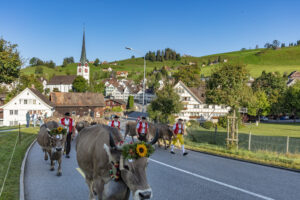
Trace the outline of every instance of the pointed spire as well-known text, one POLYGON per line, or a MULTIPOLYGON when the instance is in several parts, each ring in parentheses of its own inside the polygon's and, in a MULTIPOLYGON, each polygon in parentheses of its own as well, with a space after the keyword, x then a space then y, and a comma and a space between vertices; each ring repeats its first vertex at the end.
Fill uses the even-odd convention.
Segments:
POLYGON ((86 62, 87 61, 86 56, 85 41, 85 26, 83 29, 83 37, 82 48, 80 62, 83 66, 86 62))

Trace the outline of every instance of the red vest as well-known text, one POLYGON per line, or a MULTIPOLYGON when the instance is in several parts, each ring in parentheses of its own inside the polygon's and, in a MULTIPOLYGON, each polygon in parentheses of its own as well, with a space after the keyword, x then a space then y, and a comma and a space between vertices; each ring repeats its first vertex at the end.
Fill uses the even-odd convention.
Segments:
MULTIPOLYGON (((73 132, 72 131, 73 126, 71 125, 73 125, 73 121, 72 118, 69 118, 69 133, 73 132)), ((61 119, 61 123, 63 126, 67 126, 65 124, 65 118, 63 118, 61 119)))
MULTIPOLYGON (((114 119, 111 123, 111 127, 115 127, 114 122, 115 122, 114 119)), ((121 129, 120 128, 120 123, 121 122, 117 121, 118 123, 117 128, 121 129)))
MULTIPOLYGON (((177 122, 176 124, 176 127, 174 131, 175 134, 178 134, 179 130, 179 126, 177 122)), ((181 124, 181 134, 183 134, 183 124, 181 124)))
MULTIPOLYGON (((139 133, 141 133, 143 128, 142 123, 144 122, 139 122, 138 134, 139 133)), ((145 124, 145 133, 147 133, 147 128, 148 124, 146 122, 145 124)))

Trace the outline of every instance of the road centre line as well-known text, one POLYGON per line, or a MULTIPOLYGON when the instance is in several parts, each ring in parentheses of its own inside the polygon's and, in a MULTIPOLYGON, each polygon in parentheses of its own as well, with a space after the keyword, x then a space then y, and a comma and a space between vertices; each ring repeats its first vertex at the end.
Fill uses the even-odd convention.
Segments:
POLYGON ((84 178, 85 178, 85 174, 83 172, 80 168, 76 168, 76 169, 83 177, 84 178))
POLYGON ((176 167, 172 166, 156 160, 150 158, 149 160, 156 163, 175 170, 188 174, 201 179, 214 183, 239 191, 256 197, 266 200, 274 200, 274 199, 269 197, 258 194, 241 188, 228 184, 215 180, 210 178, 193 173, 176 167))

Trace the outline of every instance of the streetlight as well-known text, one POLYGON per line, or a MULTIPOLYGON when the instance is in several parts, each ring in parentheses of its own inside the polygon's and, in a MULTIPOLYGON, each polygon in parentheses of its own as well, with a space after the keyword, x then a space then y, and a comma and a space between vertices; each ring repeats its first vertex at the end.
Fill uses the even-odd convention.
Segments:
POLYGON ((142 53, 141 52, 129 47, 125 47, 125 49, 133 51, 138 53, 145 56, 143 56, 144 58, 144 72, 143 87, 143 104, 142 113, 144 113, 145 98, 145 74, 146 64, 145 55, 142 53))

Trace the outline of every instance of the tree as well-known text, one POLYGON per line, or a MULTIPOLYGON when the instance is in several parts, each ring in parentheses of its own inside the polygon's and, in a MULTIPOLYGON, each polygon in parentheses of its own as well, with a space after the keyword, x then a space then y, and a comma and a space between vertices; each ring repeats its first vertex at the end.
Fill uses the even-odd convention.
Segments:
POLYGON ((133 55, 132 54, 131 59, 134 59, 136 57, 133 55))
POLYGON ((263 46, 266 48, 271 48, 273 46, 269 43, 267 43, 263 46))
POLYGON ((256 44, 255 49, 259 49, 259 45, 257 45, 256 44))
POLYGON ((181 80, 181 81, 189 87, 197 87, 201 85, 200 72, 200 67, 199 69, 197 65, 192 65, 194 66, 183 66, 179 67, 178 71, 173 75, 176 81, 177 82, 181 80))
POLYGON ((43 67, 42 66, 39 66, 35 67, 35 74, 43 74, 43 67))
POLYGON ((285 47, 285 43, 281 43, 281 48, 284 48, 285 47))
POLYGON ((245 65, 239 64, 225 64, 221 67, 215 69, 212 73, 210 78, 207 82, 206 87, 206 103, 211 104, 223 105, 227 105, 233 108, 233 109, 238 108, 245 103, 245 98, 244 92, 246 87, 249 87, 246 85, 249 78, 249 73, 245 65))
POLYGON ((97 66, 100 64, 100 61, 97 57, 94 62, 94 65, 97 66))
POLYGON ((90 85, 89 90, 91 92, 97 93, 101 93, 103 94, 105 90, 105 86, 104 83, 100 82, 96 83, 91 83, 91 87, 90 85))
POLYGON ((36 66, 37 64, 37 62, 38 58, 34 57, 32 57, 29 62, 30 65, 32 66, 36 66))
POLYGON ((294 116, 294 123, 297 115, 299 116, 300 112, 300 82, 299 82, 297 83, 291 87, 289 87, 286 91, 285 96, 284 94, 284 99, 285 111, 290 114, 294 116))
POLYGON ((17 49, 17 45, 16 44, 12 44, 3 39, 0 39, 0 83, 10 83, 14 81, 15 79, 19 77, 20 72, 20 68, 22 64, 22 62, 19 53, 17 49))
POLYGON ((127 109, 132 109, 134 106, 134 97, 130 95, 128 98, 127 107, 127 109))
POLYGON ((295 44, 300 45, 300 40, 297 40, 297 43, 295 44))
POLYGON ((74 63, 74 58, 72 57, 65 57, 63 60, 63 61, 62 67, 66 67, 69 63, 70 64, 74 63))
POLYGON ((260 116, 264 116, 268 115, 268 114, 270 110, 270 104, 267 97, 266 93, 264 91, 258 90, 260 91, 255 92, 253 96, 253 100, 248 108, 248 114, 254 116, 258 116, 259 122, 260 120, 260 116))
POLYGON ((60 92, 58 88, 54 88, 53 91, 54 92, 60 92))
POLYGON ((180 112, 183 108, 183 106, 181 102, 180 103, 180 98, 178 94, 176 93, 171 85, 167 84, 164 88, 156 93, 157 98, 151 102, 147 109, 148 112, 151 119, 164 123, 168 123, 171 119, 175 119, 173 115, 180 112))
POLYGON ((86 79, 81 76, 78 76, 74 79, 73 84, 73 90, 76 92, 86 92, 88 89, 88 84, 86 79))
POLYGON ((50 89, 48 88, 47 87, 44 91, 44 94, 47 95, 50 93, 50 89))
POLYGON ((277 40, 273 40, 272 47, 274 49, 278 48, 280 46, 280 42, 277 40))

